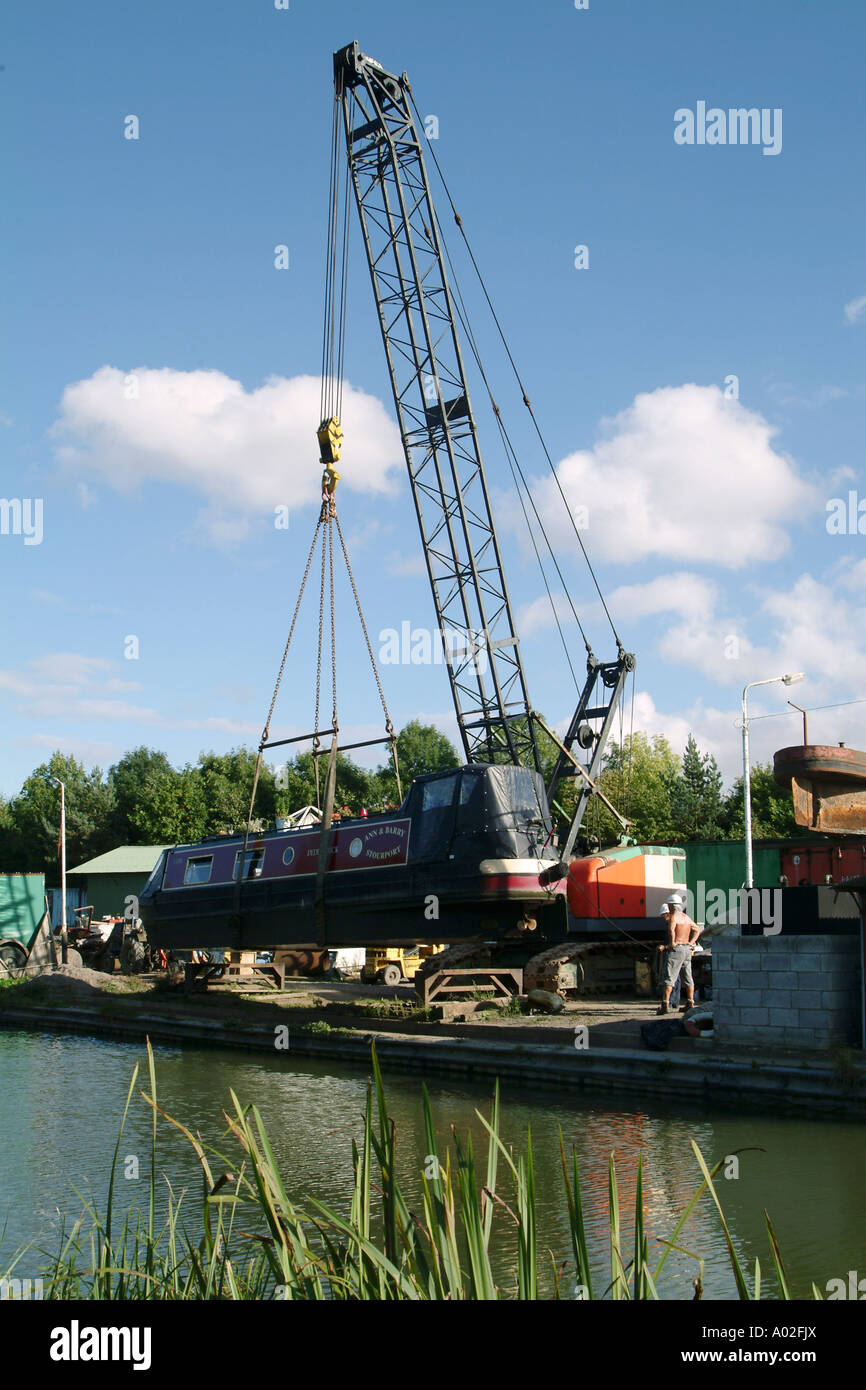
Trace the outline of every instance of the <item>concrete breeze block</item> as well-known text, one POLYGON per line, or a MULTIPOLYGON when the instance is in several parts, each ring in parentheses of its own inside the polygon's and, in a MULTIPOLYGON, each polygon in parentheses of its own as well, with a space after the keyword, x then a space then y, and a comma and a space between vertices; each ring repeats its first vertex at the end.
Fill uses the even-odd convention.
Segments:
POLYGON ((799 1021, 802 1028, 808 1029, 814 1032, 822 1032, 826 1034, 828 1030, 826 1013, 823 1009, 817 1010, 802 1009, 799 1013, 799 1021))
POLYGON ((739 972, 738 986, 742 989, 763 988, 767 982, 767 978, 765 972, 756 970, 745 970, 739 972))
POLYGON ((738 1005, 742 1008, 761 1005, 762 1001, 761 997, 762 991, 759 989, 739 989, 736 995, 738 1005))
POLYGON ((771 1025, 781 1028, 798 1028, 800 1017, 798 1010, 789 1008, 770 1008, 769 1013, 769 1021, 771 1025))
POLYGON ((743 1027, 753 1026, 751 1027, 766 1026, 769 1022, 769 1012, 767 1007, 744 1007, 740 1010, 743 1027))
POLYGON ((797 974, 796 992, 802 989, 823 989, 827 983, 826 976, 820 971, 804 971, 797 974))
POLYGON ((765 979, 765 986, 771 989, 778 989, 782 990, 795 988, 798 983, 798 976, 796 971, 786 969, 777 971, 775 970, 767 971, 765 979))
POLYGON ((760 1003, 769 1007, 771 1011, 771 1019, 773 1010, 784 1010, 792 1008, 792 995, 790 990, 780 990, 766 989, 761 992, 761 998, 760 1003))
POLYGON ((713 974, 713 985, 714 989, 734 988, 739 982, 739 977, 738 973, 731 969, 717 969, 714 963, 713 974))
POLYGON ((800 990, 791 994, 791 1001, 799 1009, 817 1009, 822 1007, 822 992, 818 990, 800 990))

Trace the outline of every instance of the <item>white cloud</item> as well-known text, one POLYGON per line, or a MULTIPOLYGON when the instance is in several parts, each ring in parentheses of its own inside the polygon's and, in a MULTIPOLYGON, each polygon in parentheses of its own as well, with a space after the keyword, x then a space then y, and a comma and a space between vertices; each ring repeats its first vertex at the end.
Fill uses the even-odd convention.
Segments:
POLYGON ((122 615, 124 610, 118 607, 95 603, 80 605, 70 600, 69 595, 61 595, 49 590, 39 589, 29 589, 27 596, 31 602, 47 606, 57 607, 69 612, 82 613, 97 613, 113 615, 122 615))
MULTIPOLYGON (((776 430, 761 414, 724 395, 718 387, 687 384, 638 395, 630 407, 605 423, 605 435, 593 449, 576 452, 559 463, 558 476, 572 509, 587 508, 589 523, 585 536, 592 559, 615 560, 620 564, 660 555, 671 564, 708 564, 734 569, 751 562, 775 561, 790 548, 785 523, 799 520, 815 498, 814 489, 801 478, 790 460, 772 446, 776 430)), ((574 538, 553 479, 537 480, 532 489, 553 543, 573 548, 574 538)))
MULTIPOLYGON (((562 627, 575 622, 566 596, 561 592, 553 592, 549 598, 546 593, 519 608, 516 617, 517 632, 525 639, 555 625, 556 618, 562 627)), ((589 615, 584 609, 584 616, 589 620, 589 615)))
POLYGON ((223 733, 245 737, 254 735, 257 740, 261 733, 262 723, 228 717, 214 716, 197 719, 186 719, 178 721, 161 720, 162 723, 184 728, 223 733))
POLYGON ((47 677, 60 683, 67 682, 77 685, 88 684, 98 673, 109 670, 111 663, 103 658, 91 657, 78 653, 51 653, 35 659, 30 664, 31 668, 40 678, 47 677))
POLYGON ((784 589, 755 590, 746 615, 711 611, 695 618, 687 615, 660 632, 656 650, 666 663, 702 673, 717 687, 743 688, 747 683, 785 673, 804 671, 808 680, 796 702, 811 705, 866 696, 866 560, 842 565, 831 581, 823 582, 805 572, 784 589), (762 637, 752 635, 757 628, 762 637))
POLYGON ((854 323, 866 315, 866 295, 865 295, 848 302, 844 307, 845 318, 848 323, 854 323))
POLYGON ((660 576, 646 583, 620 586, 610 594, 609 603, 612 612, 627 614, 630 620, 664 612, 674 612, 697 622, 707 622, 713 612, 717 595, 716 586, 689 571, 660 576))
POLYGON ((795 405, 811 409, 820 408, 851 396, 863 394, 862 384, 850 389, 830 383, 811 387, 796 387, 789 383, 777 382, 770 385, 769 390, 781 406, 795 405))
POLYGON ((775 646, 776 660, 781 661, 780 671, 805 670, 810 678, 810 691, 831 695, 843 691, 850 695, 866 695, 866 603, 862 586, 863 571, 859 567, 848 573, 855 598, 846 598, 829 585, 803 573, 790 589, 767 593, 761 610, 776 622, 777 632, 775 646))
POLYGON ((83 763, 90 765, 96 764, 104 767, 118 760, 124 750, 119 744, 83 739, 75 735, 39 733, 25 736, 17 741, 20 745, 29 746, 52 751, 59 749, 77 758, 83 763))
POLYGON ((47 718, 86 722, 90 721, 125 720, 138 724, 152 724, 161 721, 157 711, 152 708, 134 705, 125 701, 78 695, 70 699, 65 693, 48 692, 32 696, 24 712, 31 718, 47 718))
MULTIPOLYGON (((60 417, 53 428, 60 462, 75 473, 90 472, 122 492, 150 480, 192 488, 208 504, 203 525, 219 539, 242 539, 245 514, 272 513, 276 506, 300 507, 319 498, 321 474, 315 431, 319 423, 320 380, 316 377, 270 378, 261 386, 248 392, 241 383, 216 370, 181 371, 170 368, 137 368, 128 376, 115 367, 103 366, 87 379, 69 385, 63 393, 60 417), (129 376, 136 378, 138 396, 127 399, 129 376)), ((342 487, 373 493, 384 493, 391 487, 390 470, 403 466, 399 434, 379 400, 346 384, 344 388, 342 421, 345 439, 342 487)))
POLYGON ((856 561, 847 558, 840 566, 836 575, 836 582, 841 588, 866 597, 866 558, 856 561))
POLYGON ((426 575, 426 565, 423 555, 419 553, 412 555, 404 555, 397 551, 391 551, 387 558, 386 564, 388 573, 395 577, 421 577, 426 575))
MULTIPOLYGON (((689 734, 693 735, 701 752, 715 757, 727 788, 743 773, 740 701, 732 701, 728 709, 705 705, 700 699, 681 711, 659 710, 648 691, 637 691, 635 697, 634 728, 651 736, 660 735, 666 738, 677 757, 683 755, 689 734)), ((785 711, 784 698, 775 699, 765 695, 763 700, 752 697, 749 704, 750 726, 750 754, 752 765, 771 762, 776 749, 801 742, 801 717, 792 710, 785 711)))

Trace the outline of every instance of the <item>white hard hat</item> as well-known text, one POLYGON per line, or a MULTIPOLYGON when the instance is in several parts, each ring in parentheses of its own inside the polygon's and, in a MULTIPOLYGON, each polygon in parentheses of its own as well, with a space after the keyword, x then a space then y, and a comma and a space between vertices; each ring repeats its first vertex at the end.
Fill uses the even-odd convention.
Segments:
POLYGON ((668 905, 678 907, 682 906, 683 900, 680 894, 675 892, 670 896, 668 905))
POLYGON ((670 904, 664 903, 660 909, 660 915, 665 915, 668 913, 670 904))

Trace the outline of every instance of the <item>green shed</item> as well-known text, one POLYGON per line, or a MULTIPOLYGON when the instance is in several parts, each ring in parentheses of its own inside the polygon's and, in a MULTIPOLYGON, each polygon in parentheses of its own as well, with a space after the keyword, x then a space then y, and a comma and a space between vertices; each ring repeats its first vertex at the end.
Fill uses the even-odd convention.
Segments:
POLYGON ((86 902, 94 908, 94 918, 125 916, 129 899, 138 898, 149 876, 166 846, 123 846, 108 852, 69 870, 70 878, 86 881, 86 902))
POLYGON ((27 946, 40 923, 45 911, 45 879, 42 873, 10 873, 0 875, 0 940, 15 940, 27 946))
MULTIPOLYGON (((700 897, 700 884, 704 885, 704 893, 720 889, 728 896, 732 891, 737 892, 745 880, 745 849, 743 841, 721 841, 685 842, 687 887, 696 897, 700 897)), ((761 887, 779 887, 780 870, 780 841, 765 842, 755 841, 753 845, 753 865, 754 885, 761 887)))

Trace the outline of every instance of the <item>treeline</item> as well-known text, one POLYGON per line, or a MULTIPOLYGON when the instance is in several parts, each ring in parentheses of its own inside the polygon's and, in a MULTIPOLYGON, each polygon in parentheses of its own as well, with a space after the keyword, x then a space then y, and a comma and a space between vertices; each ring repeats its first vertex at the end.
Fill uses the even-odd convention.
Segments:
MULTIPOLYGON (((157 845, 190 841, 247 825, 257 753, 244 747, 225 754, 203 753, 197 763, 175 768, 164 753, 142 746, 126 754, 105 773, 97 767, 89 771, 73 757, 57 751, 27 778, 17 796, 8 801, 0 797, 0 872, 43 871, 56 879, 60 830, 60 790, 48 779, 54 777, 66 783, 67 864, 70 869, 113 848, 133 844, 157 845)), ((287 762, 278 788, 271 767, 262 764, 252 822, 265 827, 278 814, 319 802, 313 756, 303 752, 287 762)), ((381 809, 400 800, 392 764, 370 772, 341 753, 337 767, 336 807, 348 806, 352 812, 381 809)), ((435 728, 412 721, 397 735, 398 760, 403 788, 419 773, 455 767, 460 760, 450 741, 435 728)), ((321 758, 319 772, 323 784, 327 759, 321 758)))
MULTIPOLYGON (((740 775, 726 793, 723 789, 722 776, 714 756, 701 752, 690 734, 682 758, 674 753, 667 739, 638 732, 609 748, 599 786, 615 807, 631 821, 630 835, 641 841, 668 843, 743 838, 745 832, 743 779, 740 775)), ((751 768, 752 830, 755 838, 781 838, 798 833, 790 791, 775 784, 770 764, 757 764, 751 768)), ((604 805, 594 798, 585 817, 584 830, 607 844, 618 837, 619 825, 604 805)))
MULTIPOLYGON (((128 844, 167 844, 193 840, 246 825, 256 759, 255 751, 242 748, 225 754, 203 753, 197 763, 175 768, 164 753, 143 746, 125 755, 105 773, 97 767, 89 771, 74 758, 58 751, 28 777, 17 796, 8 801, 0 797, 0 872, 41 871, 56 881, 60 827, 60 795, 50 776, 66 783, 67 861, 69 869, 111 849, 128 844)), ((744 832, 742 778, 725 795, 716 759, 700 752, 692 736, 680 758, 665 739, 639 733, 609 748, 599 787, 631 823, 631 834, 638 840, 669 842, 742 837, 744 832)), ((270 824, 276 815, 321 801, 312 754, 300 753, 287 762, 277 786, 272 768, 262 766, 253 813, 256 828, 270 824)), ((400 798, 391 763, 369 771, 341 753, 338 763, 335 805, 357 815, 363 808, 371 812, 397 804, 400 798)), ((413 776, 457 766, 461 760, 450 741, 434 727, 413 720, 397 735, 398 759, 404 793, 413 776)), ((754 837, 780 837, 796 832, 790 795, 774 784, 770 767, 758 765, 752 772, 753 828, 754 837)), ((583 821, 583 838, 590 843, 616 843, 622 827, 601 802, 593 798, 583 821)), ((574 783, 566 782, 559 799, 558 814, 566 820, 574 799, 574 783)), ((552 768, 556 749, 547 739, 540 748, 547 772, 552 768)), ((323 786, 325 759, 318 768, 323 786)))

